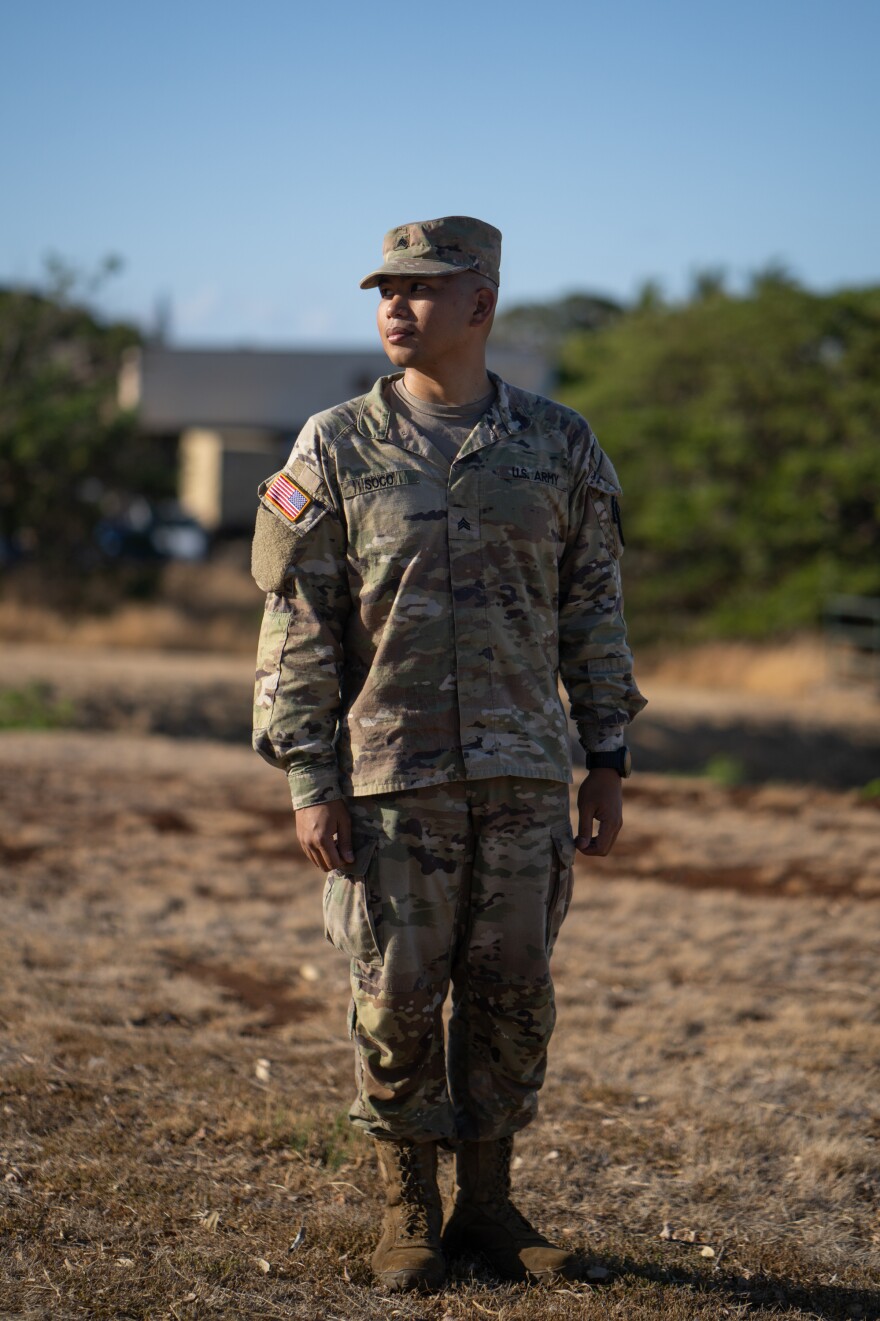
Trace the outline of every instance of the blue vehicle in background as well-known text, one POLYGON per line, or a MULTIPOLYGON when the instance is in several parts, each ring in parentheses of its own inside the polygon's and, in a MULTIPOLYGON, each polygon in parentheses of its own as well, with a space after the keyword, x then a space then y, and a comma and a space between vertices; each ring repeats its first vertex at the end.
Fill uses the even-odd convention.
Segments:
POLYGON ((209 556, 212 541, 207 530, 175 501, 162 501, 155 505, 143 498, 136 498, 119 514, 101 519, 95 529, 94 542, 103 560, 120 563, 125 562, 175 561, 202 562, 209 556))

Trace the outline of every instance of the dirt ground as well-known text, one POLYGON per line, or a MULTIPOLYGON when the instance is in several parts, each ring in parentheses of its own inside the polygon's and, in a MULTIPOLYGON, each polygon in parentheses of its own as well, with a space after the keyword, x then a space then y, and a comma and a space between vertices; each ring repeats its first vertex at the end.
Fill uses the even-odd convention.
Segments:
MULTIPOLYGON (((575 899, 554 957, 559 1017, 539 1119, 518 1141, 516 1184, 524 1210, 583 1253, 584 1282, 547 1290, 499 1284, 474 1261, 461 1260, 440 1297, 388 1299, 372 1290, 366 1261, 380 1212, 372 1155, 343 1118, 352 1095, 350 1047, 344 1032, 348 969, 321 934, 320 877, 298 854, 284 780, 241 745, 151 733, 166 687, 139 674, 127 729, 11 731, 0 736, 0 855, 4 918, 0 932, 0 1317, 407 1319, 661 1318, 867 1318, 880 1316, 880 966, 880 810, 857 792, 798 784, 732 785, 646 773, 628 784, 626 828, 611 859, 578 863, 575 899)), ((196 687, 228 683, 205 657, 196 687)), ((83 679, 83 698, 101 688, 95 667, 83 679)), ((119 693, 117 657, 105 686, 119 693)))

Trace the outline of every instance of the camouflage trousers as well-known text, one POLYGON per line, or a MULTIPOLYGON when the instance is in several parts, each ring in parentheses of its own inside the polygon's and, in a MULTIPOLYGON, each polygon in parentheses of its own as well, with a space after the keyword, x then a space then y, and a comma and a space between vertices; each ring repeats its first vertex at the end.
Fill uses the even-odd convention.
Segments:
POLYGON ((491 1139, 509 1135, 526 1125, 535 1115, 556 1013, 549 957, 571 899, 574 846, 570 824, 568 785, 554 781, 500 777, 350 799, 355 860, 350 870, 330 872, 324 890, 324 916, 327 939, 351 958, 351 1031, 356 1047, 357 1097, 349 1114, 354 1123, 372 1135, 400 1140, 491 1139), (452 986, 448 1031, 444 1033, 444 1003, 452 986))

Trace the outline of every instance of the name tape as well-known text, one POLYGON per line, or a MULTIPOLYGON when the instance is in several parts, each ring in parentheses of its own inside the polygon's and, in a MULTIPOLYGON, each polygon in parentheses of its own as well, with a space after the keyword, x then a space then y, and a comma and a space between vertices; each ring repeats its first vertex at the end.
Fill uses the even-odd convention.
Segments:
POLYGON ((406 470, 391 470, 393 471, 371 473, 349 478, 344 481, 342 488, 342 495, 346 498, 365 493, 390 490, 395 487, 418 483, 418 475, 406 470))

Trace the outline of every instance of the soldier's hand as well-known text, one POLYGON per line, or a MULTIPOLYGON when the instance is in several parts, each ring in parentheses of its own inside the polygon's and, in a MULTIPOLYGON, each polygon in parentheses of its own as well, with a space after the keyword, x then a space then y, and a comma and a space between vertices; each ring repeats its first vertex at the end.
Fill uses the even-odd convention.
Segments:
POLYGON ((605 856, 610 852, 622 826, 622 780, 615 769, 598 768, 591 771, 581 785, 578 795, 578 833, 574 842, 578 850, 587 855, 605 856), (593 823, 595 819, 599 824, 598 834, 593 838, 593 823))
POLYGON ((314 865, 325 871, 341 868, 355 860, 351 844, 351 818, 343 800, 334 801, 296 810, 295 814, 297 838, 305 854, 314 865))

